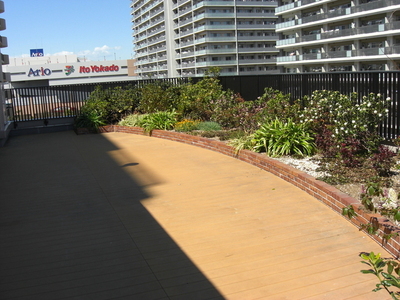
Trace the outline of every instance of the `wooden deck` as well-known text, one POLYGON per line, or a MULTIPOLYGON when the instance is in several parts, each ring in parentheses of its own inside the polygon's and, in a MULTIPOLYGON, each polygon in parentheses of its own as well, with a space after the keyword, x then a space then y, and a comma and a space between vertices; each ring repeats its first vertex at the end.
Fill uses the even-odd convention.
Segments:
POLYGON ((71 132, 13 137, 5 147, 0 149, 0 238, 0 299, 233 299, 364 299, 390 299, 385 292, 372 293, 376 283, 374 276, 361 274, 362 265, 358 253, 364 251, 380 252, 385 256, 390 257, 381 247, 339 215, 304 192, 273 175, 230 157, 192 146, 155 138, 119 133, 77 136, 71 132))

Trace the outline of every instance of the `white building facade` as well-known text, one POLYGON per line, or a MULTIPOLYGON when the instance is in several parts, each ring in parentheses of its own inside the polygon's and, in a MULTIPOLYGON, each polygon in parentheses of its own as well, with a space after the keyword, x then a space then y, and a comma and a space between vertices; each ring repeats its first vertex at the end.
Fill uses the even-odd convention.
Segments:
POLYGON ((150 78, 201 76, 211 67, 219 67, 222 75, 243 75, 277 73, 276 63, 278 51, 275 47, 277 36, 275 29, 276 20, 275 9, 277 2, 270 0, 232 0, 220 1, 210 0, 206 1, 192 0, 132 0, 131 9, 135 56, 137 63, 137 73, 142 78, 150 78))
POLYGON ((400 70, 400 0, 312 0, 290 1, 282 0, 276 10, 276 14, 279 18, 276 28, 279 38, 275 47, 281 51, 276 64, 286 73, 315 72, 354 71, 393 71, 400 70))

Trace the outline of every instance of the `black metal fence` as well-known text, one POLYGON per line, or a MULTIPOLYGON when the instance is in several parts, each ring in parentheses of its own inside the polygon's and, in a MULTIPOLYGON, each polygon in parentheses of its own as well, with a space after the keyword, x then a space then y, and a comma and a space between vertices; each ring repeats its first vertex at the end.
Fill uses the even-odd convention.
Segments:
MULTIPOLYGON (((292 100, 300 99, 306 95, 311 95, 314 90, 331 90, 338 91, 343 94, 358 93, 360 102, 364 95, 371 93, 380 93, 385 98, 390 97, 392 101, 388 117, 381 128, 381 135, 389 139, 400 136, 400 94, 400 71, 389 71, 385 72, 349 72, 289 74, 277 74, 245 76, 224 76, 219 78, 224 89, 230 89, 241 94, 244 99, 253 100, 262 95, 267 86, 281 91, 286 94, 290 94, 292 100)), ((122 87, 142 85, 156 81, 166 81, 176 84, 190 81, 187 79, 170 78, 164 79, 136 80, 120 82, 72 85, 29 88, 18 88, 6 90, 6 101, 10 119, 16 123, 25 121, 38 120, 45 120, 75 116, 96 86, 100 85, 104 88, 122 87)), ((203 78, 191 78, 194 83, 203 78)))

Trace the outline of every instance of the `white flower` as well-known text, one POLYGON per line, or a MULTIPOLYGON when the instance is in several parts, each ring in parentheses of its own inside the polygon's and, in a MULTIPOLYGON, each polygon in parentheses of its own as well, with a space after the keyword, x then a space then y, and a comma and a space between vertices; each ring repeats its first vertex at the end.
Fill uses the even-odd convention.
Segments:
POLYGON ((354 120, 352 120, 353 125, 356 121, 354 120))
POLYGON ((386 100, 389 101, 392 99, 389 97, 387 97, 386 100))
POLYGON ((375 109, 373 113, 376 114, 377 112, 375 109))
POLYGON ((382 117, 382 114, 380 113, 377 115, 380 117, 382 117))
POLYGON ((398 195, 396 191, 392 188, 391 187, 388 191, 388 197, 391 201, 396 202, 398 201, 398 195))

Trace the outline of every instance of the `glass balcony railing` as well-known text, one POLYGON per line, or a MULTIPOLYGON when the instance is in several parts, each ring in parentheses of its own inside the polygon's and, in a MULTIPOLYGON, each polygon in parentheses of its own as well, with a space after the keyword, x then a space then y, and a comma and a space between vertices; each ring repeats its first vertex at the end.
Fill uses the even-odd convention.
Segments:
MULTIPOLYGON (((290 21, 286 22, 278 23, 276 28, 279 29, 309 23, 341 16, 354 14, 355 13, 365 12, 371 10, 377 9, 400 4, 400 0, 377 0, 368 3, 360 4, 356 6, 345 8, 332 9, 324 13, 314 15, 297 19, 293 25, 290 21)), ((279 7, 277 7, 275 11, 276 13, 291 9, 296 7, 300 7, 301 5, 305 5, 305 0, 304 0, 289 4, 279 7)), ((319 2, 314 0, 309 0, 313 2, 319 2)))
POLYGON ((393 54, 400 54, 400 45, 397 44, 391 47, 377 47, 361 49, 351 50, 329 51, 325 53, 311 53, 300 55, 294 55, 278 57, 277 62, 288 62, 308 60, 333 59, 340 58, 353 57, 351 58, 370 56, 381 56, 379 55, 385 56, 393 54))
POLYGON ((289 45, 298 43, 314 41, 319 40, 325 40, 335 38, 342 38, 355 36, 361 34, 368 34, 378 32, 383 32, 391 30, 395 30, 400 29, 400 21, 393 22, 384 24, 378 24, 358 27, 358 28, 337 29, 328 31, 322 33, 309 35, 305 35, 302 37, 290 38, 277 41, 276 46, 282 46, 289 45))

